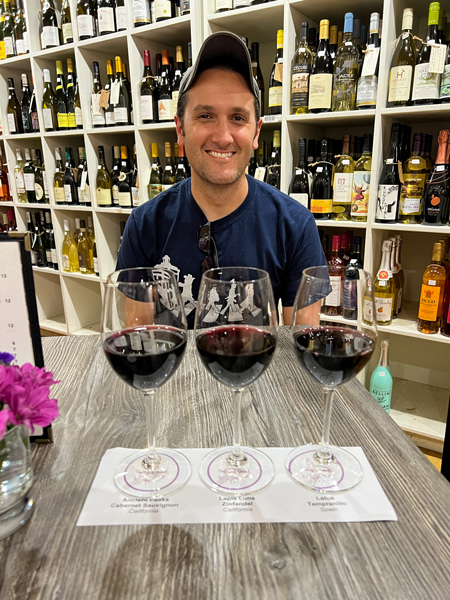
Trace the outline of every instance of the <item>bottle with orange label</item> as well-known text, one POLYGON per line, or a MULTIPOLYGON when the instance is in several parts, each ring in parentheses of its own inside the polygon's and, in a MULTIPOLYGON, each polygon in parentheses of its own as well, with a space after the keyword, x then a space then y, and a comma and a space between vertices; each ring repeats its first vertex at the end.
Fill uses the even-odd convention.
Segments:
POLYGON ((377 324, 384 326, 392 324, 395 300, 395 288, 393 276, 391 268, 391 262, 392 240, 384 240, 382 247, 382 257, 380 266, 374 281, 374 291, 375 305, 377 324))
POLYGON ((324 137, 321 141, 320 161, 317 164, 313 177, 310 204, 310 210, 315 219, 329 219, 332 211, 332 165, 327 162, 328 152, 328 139, 324 137))
POLYGON ((443 243, 437 242, 433 244, 432 263, 426 268, 423 277, 419 304, 418 321, 417 325, 420 332, 428 334, 434 334, 439 332, 440 325, 443 309, 443 305, 446 282, 446 270, 443 262, 445 249, 443 243))

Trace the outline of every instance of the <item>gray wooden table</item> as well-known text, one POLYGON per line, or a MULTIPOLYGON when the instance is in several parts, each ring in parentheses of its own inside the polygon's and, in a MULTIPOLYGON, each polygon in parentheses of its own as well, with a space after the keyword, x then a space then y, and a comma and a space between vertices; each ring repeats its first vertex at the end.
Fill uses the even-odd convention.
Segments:
MULTIPOLYGON (((450 486, 356 380, 338 391, 333 411, 331 441, 336 444, 362 446, 398 516, 398 522, 322 524, 316 523, 85 527, 75 525, 103 453, 116 446, 143 447, 146 443, 144 409, 139 394, 121 382, 108 366, 97 337, 44 338, 43 342, 46 364, 62 382, 54 388, 60 403, 60 416, 54 425, 55 444, 33 448, 36 511, 28 525, 0 544, 0 598, 22 600, 46 598, 71 599, 222 599, 395 600, 448 600, 450 596, 450 486)), ((281 328, 278 348, 270 368, 253 386, 243 407, 243 440, 256 446, 292 446, 320 439, 322 405, 319 388, 306 379, 296 364, 286 328, 281 328)), ((161 392, 157 414, 158 440, 174 447, 215 447, 231 440, 231 392, 208 376, 191 343, 179 370, 161 392)))

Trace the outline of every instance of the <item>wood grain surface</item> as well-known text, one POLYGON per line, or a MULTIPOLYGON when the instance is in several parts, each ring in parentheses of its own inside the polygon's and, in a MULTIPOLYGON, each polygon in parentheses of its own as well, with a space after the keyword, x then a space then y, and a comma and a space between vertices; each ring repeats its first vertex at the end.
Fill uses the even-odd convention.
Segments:
MULTIPOLYGON (((1 600, 56 599, 200 599, 411 600, 450 600, 450 486, 357 381, 339 388, 333 410, 331 443, 362 446, 398 516, 398 522, 265 524, 80 527, 75 525, 103 454, 111 447, 144 447, 146 442, 144 408, 139 393, 122 383, 107 365, 98 336, 49 338, 43 340, 46 365, 62 382, 54 388, 61 414, 54 425, 55 444, 33 447, 35 513, 28 525, 9 538, 0 542, 0 596, 1 600)), ((309 381, 296 364, 287 329, 280 328, 278 347, 271 365, 245 396, 242 414, 243 442, 255 446, 292 446, 320 440, 322 408, 320 388, 309 381)), ((157 438, 160 443, 175 447, 214 447, 231 441, 231 391, 213 380, 200 363, 191 339, 185 358, 173 378, 159 392, 157 411, 157 438)))

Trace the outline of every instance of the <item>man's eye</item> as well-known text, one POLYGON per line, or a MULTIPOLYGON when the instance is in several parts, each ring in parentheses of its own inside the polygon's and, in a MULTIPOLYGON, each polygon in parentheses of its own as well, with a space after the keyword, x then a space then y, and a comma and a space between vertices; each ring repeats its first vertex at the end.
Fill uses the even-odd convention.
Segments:
POLYGON ((201 114, 196 118, 203 119, 207 119, 211 118, 211 115, 207 114, 201 114))
POLYGON ((233 118, 233 120, 240 122, 245 122, 245 118, 241 115, 235 115, 233 118))

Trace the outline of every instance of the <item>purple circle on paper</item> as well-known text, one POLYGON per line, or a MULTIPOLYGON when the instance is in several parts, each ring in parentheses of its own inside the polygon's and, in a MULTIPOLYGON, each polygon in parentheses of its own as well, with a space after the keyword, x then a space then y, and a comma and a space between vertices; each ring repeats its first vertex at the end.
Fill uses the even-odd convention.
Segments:
MULTIPOLYGON (((340 484, 344 478, 344 470, 341 463, 336 459, 334 465, 338 465, 341 471, 341 476, 339 480, 332 485, 326 486, 314 486, 314 489, 327 489, 332 488, 340 484)), ((308 451, 300 453, 293 457, 289 463, 288 470, 291 475, 296 478, 291 469, 292 463, 300 457, 306 454, 315 454, 318 450, 308 450, 308 451)), ((311 484, 306 484, 309 485, 311 484)))
POLYGON ((218 460, 225 455, 229 454, 231 452, 227 451, 222 453, 213 459, 208 466, 207 471, 208 477, 213 484, 225 490, 229 490, 234 491, 244 490, 250 488, 256 484, 261 479, 262 475, 262 468, 260 463, 252 454, 247 451, 245 454, 246 456, 250 456, 255 462, 257 465, 259 470, 259 474, 258 478, 249 485, 237 488, 227 487, 222 485, 215 481, 211 475, 211 469, 214 463, 218 460))
POLYGON ((158 456, 163 456, 173 462, 176 466, 176 472, 174 478, 169 482, 165 485, 154 489, 150 488, 146 488, 144 489, 136 487, 130 484, 127 478, 126 474, 132 465, 137 461, 142 461, 142 457, 138 457, 129 463, 125 469, 124 480, 128 487, 134 490, 142 492, 149 492, 163 490, 171 485, 176 481, 179 476, 180 472, 180 468, 178 462, 168 455, 160 452, 158 456))

